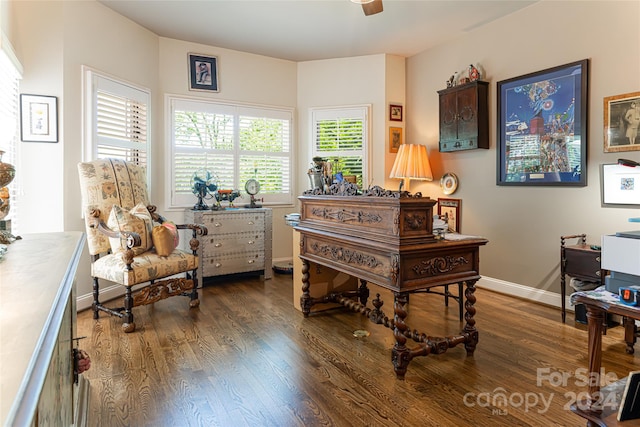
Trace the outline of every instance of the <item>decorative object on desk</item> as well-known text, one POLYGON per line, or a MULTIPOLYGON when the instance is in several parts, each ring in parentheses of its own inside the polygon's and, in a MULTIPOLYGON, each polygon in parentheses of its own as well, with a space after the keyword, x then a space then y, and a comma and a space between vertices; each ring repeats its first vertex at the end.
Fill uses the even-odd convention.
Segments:
POLYGON ((258 204, 257 205, 255 195, 259 193, 261 187, 259 181, 253 178, 250 179, 245 182, 245 190, 250 196, 250 203, 244 207, 248 208, 258 208, 262 206, 258 204))
POLYGON ((193 207, 194 210, 205 210, 210 209, 204 201, 205 198, 211 198, 213 193, 217 190, 217 177, 213 176, 209 170, 198 170, 193 175, 191 179, 191 184, 192 192, 197 195, 198 199, 197 203, 193 207))
POLYGON ((640 418, 640 371, 632 371, 628 375, 617 416, 617 421, 622 421, 636 419, 640 418))
POLYGON ((390 173, 389 178, 397 178, 401 179, 398 193, 402 193, 404 186, 408 192, 410 179, 415 179, 419 180, 432 181, 433 177, 425 145, 411 144, 401 144, 397 155, 390 173))
POLYGON ((445 195, 449 195, 453 194, 457 190, 458 184, 458 177, 453 173, 449 172, 444 174, 441 178, 440 182, 440 186, 442 190, 445 195))
POLYGON ((5 153, 5 151, 0 150, 0 188, 5 187, 10 184, 13 180, 15 176, 15 167, 8 163, 2 162, 2 158, 5 153))
POLYGON ((575 62, 497 82, 498 132, 498 162, 497 185, 586 186, 586 168, 588 117, 587 113, 588 99, 588 59, 575 62))
POLYGON ((403 106, 399 104, 390 104, 389 107, 389 120, 391 121, 395 121, 402 122, 403 120, 403 106))
POLYGON ((57 113, 57 97, 51 96, 47 96, 20 94, 21 106, 21 138, 23 142, 58 142, 57 113))
POLYGON ((611 152, 634 151, 640 150, 640 136, 638 132, 640 128, 640 92, 633 92, 604 98, 604 152, 611 152))
POLYGON ((398 153, 399 147, 403 144, 402 133, 402 128, 398 127, 389 127, 389 153, 398 153))
POLYGON ((460 233, 461 213, 461 199, 437 198, 438 202, 437 213, 440 218, 444 218, 448 225, 448 231, 453 232, 460 233))
POLYGON ((629 160, 624 159, 620 159, 617 164, 601 164, 601 194, 603 207, 628 207, 640 205, 640 167, 633 167, 623 166, 623 164, 631 164, 629 160))
POLYGON ((218 80, 217 57, 188 53, 189 71, 189 90, 197 91, 219 92, 218 80))
POLYGON ((215 196, 217 203, 215 207, 212 207, 212 210, 222 210, 225 208, 221 204, 222 201, 225 201, 229 202, 228 208, 234 208, 233 202, 236 198, 241 197, 240 192, 236 190, 224 189, 219 189, 215 192, 215 196))

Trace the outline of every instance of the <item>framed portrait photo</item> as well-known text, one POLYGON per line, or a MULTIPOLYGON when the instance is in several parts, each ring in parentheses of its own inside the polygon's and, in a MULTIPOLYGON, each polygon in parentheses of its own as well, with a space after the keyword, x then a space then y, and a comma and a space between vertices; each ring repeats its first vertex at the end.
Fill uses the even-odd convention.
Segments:
POLYGON ((587 59, 497 82, 498 134, 497 185, 506 185, 587 186, 586 174, 588 137, 588 60, 587 59))
POLYGON ((604 152, 610 152, 633 151, 640 150, 640 135, 638 134, 640 125, 640 92, 633 92, 604 98, 604 104, 603 108, 604 116, 604 152))
POLYGON ((189 89, 196 91, 204 91, 217 92, 219 91, 218 80, 218 62, 217 57, 188 53, 189 71, 189 89))
POLYGON ((398 104, 390 104, 389 107, 389 120, 391 121, 395 121, 402 122, 403 120, 403 106, 398 104))
POLYGON ((448 231, 460 233, 460 227, 461 199, 439 198, 438 197, 437 202, 438 202, 437 213, 440 218, 446 220, 448 225, 448 231))
POLYGON ((397 153, 400 145, 403 144, 402 128, 398 127, 389 127, 389 153, 397 153))
POLYGON ((57 103, 57 97, 51 96, 20 94, 21 136, 22 142, 50 142, 54 143, 58 142, 57 103))

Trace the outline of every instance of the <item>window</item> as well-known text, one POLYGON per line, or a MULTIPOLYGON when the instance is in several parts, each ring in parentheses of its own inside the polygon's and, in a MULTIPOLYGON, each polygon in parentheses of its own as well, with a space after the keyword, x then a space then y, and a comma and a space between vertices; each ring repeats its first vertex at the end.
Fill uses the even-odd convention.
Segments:
POLYGON ((368 126, 369 106, 353 106, 355 107, 332 108, 322 108, 312 109, 312 127, 313 137, 312 157, 319 157, 332 162, 333 172, 342 172, 344 176, 355 175, 358 185, 362 187, 363 183, 367 183, 369 174, 367 158, 369 130, 368 126))
MULTIPOLYGON (((21 76, 22 67, 15 55, 11 46, 3 33, 0 33, 0 150, 5 152, 2 157, 2 161, 13 165, 18 168, 17 148, 19 115, 18 116, 19 94, 19 80, 21 76)), ((10 211, 2 220, 11 220, 11 234, 19 235, 19 226, 17 213, 19 209, 19 175, 8 185, 10 211)))
POLYGON ((85 89, 87 131, 85 161, 101 158, 117 158, 147 166, 147 173, 149 177, 149 143, 148 124, 150 97, 150 91, 98 73, 86 68, 85 73, 86 84, 85 89))
POLYGON ((167 184, 171 191, 171 207, 181 207, 192 206, 195 200, 192 190, 191 180, 195 172, 203 170, 211 172, 219 189, 240 190, 248 203, 243 185, 249 178, 256 178, 262 186, 257 197, 263 199, 263 204, 292 204, 292 198, 292 156, 291 143, 293 110, 289 109, 244 106, 233 104, 169 97, 167 98, 171 127, 171 183, 167 184))

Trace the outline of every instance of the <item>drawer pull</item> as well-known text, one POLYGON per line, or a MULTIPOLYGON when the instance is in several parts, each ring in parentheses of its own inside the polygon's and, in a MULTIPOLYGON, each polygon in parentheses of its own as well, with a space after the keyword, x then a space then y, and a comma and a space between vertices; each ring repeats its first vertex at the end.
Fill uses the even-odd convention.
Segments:
POLYGON ((251 259, 252 260, 248 260, 248 264, 252 264, 255 263, 255 260, 251 259))
POLYGON ((221 227, 222 225, 221 223, 217 222, 213 224, 215 225, 213 226, 217 227, 221 227))
POLYGON ((248 224, 250 225, 254 225, 255 224, 254 221, 249 221, 248 224))
POLYGON ((218 248, 222 246, 222 245, 223 244, 218 242, 214 244, 214 247, 218 248))
POLYGON ((601 272, 599 269, 596 273, 596 274, 599 278, 601 276, 601 272))
POLYGON ((255 244, 255 241, 251 240, 247 242, 249 243, 247 244, 251 245, 255 244))
POLYGON ((220 263, 216 263, 215 266, 217 268, 221 267, 221 264, 220 263))
POLYGON ((600 263, 601 261, 600 256, 598 256, 597 258, 596 256, 596 261, 600 263))

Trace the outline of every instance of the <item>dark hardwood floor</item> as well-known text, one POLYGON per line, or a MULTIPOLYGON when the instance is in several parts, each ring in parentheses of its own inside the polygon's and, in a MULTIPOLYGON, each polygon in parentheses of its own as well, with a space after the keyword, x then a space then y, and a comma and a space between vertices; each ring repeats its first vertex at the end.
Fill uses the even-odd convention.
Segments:
MULTIPOLYGON (((391 361, 392 331, 342 308, 315 314, 306 319, 292 304, 292 276, 276 274, 272 281, 251 277, 209 282, 200 293, 201 307, 189 310, 187 298, 174 298, 134 309, 137 329, 133 334, 122 333, 120 319, 103 315, 95 322, 89 309, 78 314, 78 335, 89 337, 79 344, 91 356, 92 366, 84 375, 90 382, 89 426, 505 426, 585 426, 585 421, 569 411, 569 405, 586 390, 587 330, 576 327, 570 313, 564 326, 560 321, 560 310, 480 289, 476 291, 479 343, 474 355, 468 358, 462 345, 443 354, 415 358, 410 364, 404 381, 396 379, 391 361), (370 331, 370 337, 356 338, 354 330, 370 331)), ((435 336, 457 334, 462 328, 455 301, 445 308, 442 296, 421 294, 410 296, 408 326, 435 336)), ((603 338, 603 367, 610 378, 624 376, 638 367, 638 356, 625 354, 622 327, 613 327, 603 338)), ((371 285, 371 298, 381 292, 386 316, 393 317, 391 293, 371 285)), ((418 345, 409 339, 410 348, 418 345)))

